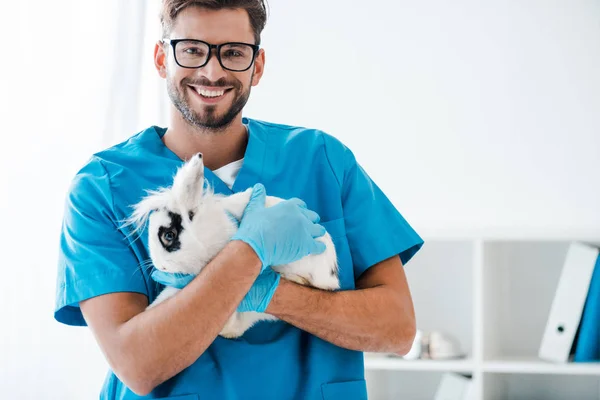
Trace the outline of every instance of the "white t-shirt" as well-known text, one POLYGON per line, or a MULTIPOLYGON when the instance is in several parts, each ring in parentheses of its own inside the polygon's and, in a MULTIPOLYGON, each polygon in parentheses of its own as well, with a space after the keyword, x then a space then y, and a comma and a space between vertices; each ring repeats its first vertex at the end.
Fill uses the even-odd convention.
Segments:
POLYGON ((231 189, 238 174, 242 166, 244 158, 235 161, 224 166, 212 172, 219 178, 231 189))

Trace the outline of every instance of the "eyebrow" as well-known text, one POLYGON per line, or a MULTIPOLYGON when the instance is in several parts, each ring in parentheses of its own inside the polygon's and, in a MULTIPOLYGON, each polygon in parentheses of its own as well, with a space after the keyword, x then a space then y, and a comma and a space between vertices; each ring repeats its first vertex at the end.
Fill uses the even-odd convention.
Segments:
MULTIPOLYGON (((229 45, 232 47, 247 47, 243 44, 239 43, 233 43, 229 45)), ((224 44, 228 44, 226 43, 228 42, 224 43, 224 44)))
MULTIPOLYGON (((222 44, 227 44, 231 43, 231 46, 239 47, 243 47, 244 44, 254 45, 252 41, 246 42, 242 40, 234 40, 230 41, 226 41, 221 43, 222 44)), ((170 39, 172 40, 193 41, 199 41, 207 43, 211 43, 207 41, 202 39, 188 38, 178 38, 176 39, 170 39)))

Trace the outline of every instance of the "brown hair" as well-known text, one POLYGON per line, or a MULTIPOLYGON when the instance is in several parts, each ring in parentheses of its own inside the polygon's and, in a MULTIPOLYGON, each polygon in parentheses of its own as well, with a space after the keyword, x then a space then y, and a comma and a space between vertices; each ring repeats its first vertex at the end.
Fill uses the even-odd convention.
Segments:
POLYGON ((254 34, 256 44, 260 44, 260 35, 266 24, 267 15, 266 0, 163 0, 163 4, 160 16, 160 20, 163 32, 163 37, 167 36, 173 27, 176 18, 179 13, 186 8, 193 6, 201 7, 212 10, 227 9, 237 9, 235 8, 245 9, 249 16, 250 21, 254 34))

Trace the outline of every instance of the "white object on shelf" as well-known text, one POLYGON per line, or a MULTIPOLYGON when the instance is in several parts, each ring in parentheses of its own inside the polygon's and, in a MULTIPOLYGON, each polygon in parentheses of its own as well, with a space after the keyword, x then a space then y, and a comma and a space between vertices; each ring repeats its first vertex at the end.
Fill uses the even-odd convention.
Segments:
POLYGON ((422 345, 424 352, 422 352, 422 358, 432 359, 433 360, 443 360, 461 358, 466 356, 461 350, 458 340, 449 334, 437 331, 433 331, 423 336, 422 345))
POLYGON ((474 400, 472 388, 472 379, 462 375, 454 373, 445 373, 442 378, 441 382, 436 392, 434 400, 474 400))
POLYGON ((570 245, 552 305, 538 354, 541 359, 556 362, 568 362, 571 350, 580 321, 591 279, 599 252, 597 248, 581 243, 574 242, 570 245))

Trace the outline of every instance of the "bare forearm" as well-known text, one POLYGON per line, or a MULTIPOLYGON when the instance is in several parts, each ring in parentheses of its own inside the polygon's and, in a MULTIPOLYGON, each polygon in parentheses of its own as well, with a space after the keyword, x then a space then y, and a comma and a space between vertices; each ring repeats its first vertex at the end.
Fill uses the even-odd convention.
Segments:
POLYGON ((130 359, 125 364, 128 368, 137 368, 136 375, 148 379, 141 386, 148 391, 183 370, 194 362, 214 340, 251 286, 260 271, 260 262, 251 248, 242 242, 232 242, 210 263, 204 268, 199 276, 177 294, 158 305, 141 313, 122 325, 120 332, 123 348, 130 359))
POLYGON ((383 286, 359 290, 329 292, 302 286, 286 280, 282 279, 267 312, 297 327, 336 345, 353 350, 402 353, 408 351, 414 337, 414 316, 412 308, 403 304, 391 290, 383 286))

